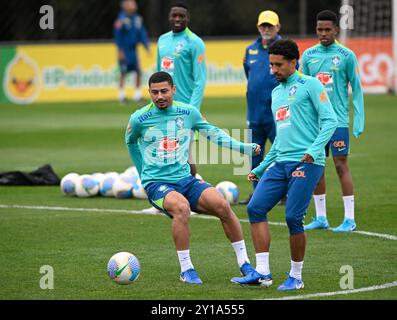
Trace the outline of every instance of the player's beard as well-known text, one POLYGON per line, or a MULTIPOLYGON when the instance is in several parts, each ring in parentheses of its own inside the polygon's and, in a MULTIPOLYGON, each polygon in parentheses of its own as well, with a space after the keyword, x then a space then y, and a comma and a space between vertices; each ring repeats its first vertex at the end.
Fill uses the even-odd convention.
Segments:
POLYGON ((167 100, 157 100, 155 103, 158 108, 162 109, 166 109, 169 105, 167 100))

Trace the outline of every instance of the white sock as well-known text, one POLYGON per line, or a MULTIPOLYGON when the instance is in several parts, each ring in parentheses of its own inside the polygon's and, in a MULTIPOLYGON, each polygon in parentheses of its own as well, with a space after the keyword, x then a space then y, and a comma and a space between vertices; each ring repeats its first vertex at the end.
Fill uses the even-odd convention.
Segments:
POLYGON ((178 256, 181 268, 181 272, 183 272, 189 269, 194 268, 190 257, 190 251, 189 249, 187 250, 177 251, 178 256))
POLYGON ((136 101, 141 99, 142 97, 142 92, 141 87, 137 87, 135 90, 134 96, 134 100, 136 100, 136 101))
POLYGON ((237 259, 238 264, 240 268, 245 262, 250 262, 248 257, 244 240, 240 240, 242 241, 239 241, 232 243, 231 244, 235 252, 237 259))
POLYGON ((269 262, 269 252, 262 252, 256 254, 256 271, 264 275, 268 275, 270 273, 269 262))
POLYGON ((289 275, 299 280, 302 280, 302 275, 303 261, 299 262, 296 262, 291 260, 291 269, 289 275))
POLYGON ((323 216, 321 217, 326 217, 326 194, 321 194, 323 195, 313 195, 315 206, 316 212, 316 216, 318 217, 323 216))
POLYGON ((119 88, 119 92, 118 96, 119 100, 124 100, 125 98, 125 92, 124 88, 119 88))
POLYGON ((350 195, 352 196, 345 196, 343 197, 345 216, 347 218, 355 220, 354 219, 354 195, 350 195))

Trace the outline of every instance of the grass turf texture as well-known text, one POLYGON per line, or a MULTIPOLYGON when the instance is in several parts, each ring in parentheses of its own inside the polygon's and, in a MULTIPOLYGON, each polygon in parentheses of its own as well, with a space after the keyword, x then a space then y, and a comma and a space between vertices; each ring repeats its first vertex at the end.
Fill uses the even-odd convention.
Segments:
MULTIPOLYGON (((354 289, 387 283, 397 280, 397 250, 395 241, 355 234, 338 234, 328 231, 312 231, 307 233, 308 242, 303 273, 305 289, 297 292, 287 293, 275 290, 285 279, 290 267, 288 232, 285 226, 271 225, 272 239, 270 266, 275 280, 271 288, 241 287, 231 283, 230 278, 239 274, 234 253, 224 234, 219 221, 191 218, 191 254, 194 265, 205 283, 201 286, 190 286, 179 282, 179 265, 170 232, 171 220, 164 216, 147 216, 124 213, 55 211, 7 208, 0 208, 0 299, 261 299, 335 291, 340 291, 340 266, 351 265, 354 270, 354 289), (130 251, 138 257, 142 267, 140 277, 132 286, 120 286, 110 280, 105 272, 108 259, 117 251, 130 251), (42 290, 38 284, 42 276, 39 272, 41 265, 51 265, 54 269, 54 290, 42 290)), ((61 177, 69 172, 86 173, 124 170, 131 165, 124 143, 124 131, 130 114, 136 109, 137 105, 121 106, 114 102, 99 103, 39 104, 28 106, 0 105, 0 171, 22 170, 29 171, 49 162, 61 177)), ((396 98, 385 96, 366 96, 366 132, 360 139, 351 138, 350 165, 355 185, 356 205, 356 220, 360 230, 396 235, 396 186, 393 171, 397 150, 392 144, 397 132, 394 122, 397 117, 396 98)), ((58 187, 0 187, 0 205, 59 206, 65 207, 138 210, 149 206, 145 200, 122 200, 98 197, 86 199, 68 198, 62 195, 58 187)), ((245 128, 245 99, 206 99, 202 110, 208 120, 222 128, 245 128)), ((343 208, 340 187, 332 162, 327 160, 327 205, 329 222, 333 228, 343 221, 343 208)), ((252 189, 245 176, 233 176, 233 165, 198 165, 199 173, 212 184, 227 179, 239 185, 241 198, 246 197, 252 189)), ((328 297, 325 299, 397 299, 397 287, 382 290, 328 297)), ((251 261, 255 262, 248 222, 241 222, 251 261)), ((271 222, 284 222, 284 207, 277 207, 268 215, 271 222)), ((245 206, 237 205, 232 207, 240 219, 247 219, 245 206)), ((306 221, 314 215, 314 208, 311 202, 306 221)))

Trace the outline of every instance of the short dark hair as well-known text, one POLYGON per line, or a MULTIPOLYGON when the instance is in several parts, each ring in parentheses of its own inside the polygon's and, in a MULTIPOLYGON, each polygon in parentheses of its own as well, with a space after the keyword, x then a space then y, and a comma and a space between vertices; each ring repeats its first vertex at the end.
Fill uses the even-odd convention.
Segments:
POLYGON ((149 83, 149 87, 152 83, 155 83, 168 82, 172 88, 174 84, 174 83, 172 78, 170 74, 166 72, 164 72, 160 71, 162 72, 157 72, 151 75, 148 82, 149 83))
POLYGON ((296 43, 292 40, 287 39, 285 40, 279 40, 273 43, 270 47, 268 51, 269 54, 281 55, 287 60, 299 59, 300 56, 298 47, 296 43))
POLYGON ((337 14, 332 11, 328 10, 324 10, 320 12, 319 12, 316 17, 316 21, 333 21, 331 22, 335 25, 333 26, 337 26, 338 17, 337 14))
POLYGON ((174 2, 171 6, 170 8, 173 9, 171 8, 177 7, 184 8, 188 11, 189 9, 186 3, 182 2, 174 2))

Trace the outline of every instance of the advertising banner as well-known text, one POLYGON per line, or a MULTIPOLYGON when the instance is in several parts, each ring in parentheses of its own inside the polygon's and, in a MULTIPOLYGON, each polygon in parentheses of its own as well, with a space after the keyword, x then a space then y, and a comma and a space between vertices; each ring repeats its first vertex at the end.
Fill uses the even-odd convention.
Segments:
MULTIPOLYGON (((38 102, 92 101, 103 100, 116 100, 119 74, 116 48, 111 42, 102 44, 59 44, 4 46, 0 47, 0 102, 4 103, 27 104, 38 102)), ((205 96, 244 96, 246 89, 246 80, 242 65, 245 49, 253 40, 206 41, 207 86, 205 92, 205 96)), ((392 84, 394 69, 391 38, 367 38, 363 39, 351 39, 347 44, 357 55, 363 85, 365 92, 384 93, 392 84)), ((146 87, 148 78, 156 69, 155 43, 151 45, 153 54, 149 57, 142 47, 137 48, 143 73, 143 86, 146 87)), ((316 39, 297 40, 301 52, 317 43, 316 39)), ((127 92, 132 96, 134 78, 130 76, 126 83, 127 92)), ((148 97, 147 91, 143 90, 145 96, 148 97)))

